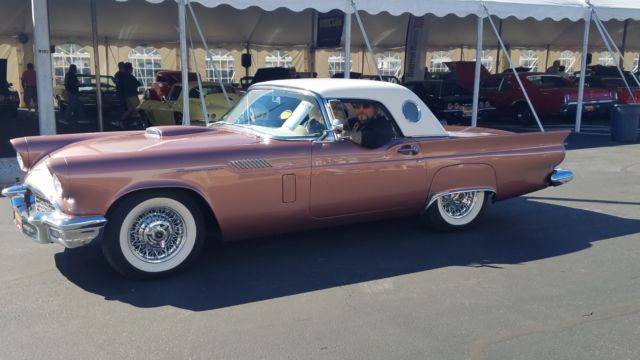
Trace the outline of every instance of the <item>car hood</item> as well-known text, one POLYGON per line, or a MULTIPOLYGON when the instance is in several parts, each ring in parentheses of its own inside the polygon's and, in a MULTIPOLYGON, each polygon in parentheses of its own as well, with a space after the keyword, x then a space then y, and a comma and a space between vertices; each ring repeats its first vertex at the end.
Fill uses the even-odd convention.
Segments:
POLYGON ((62 157, 68 160, 80 157, 84 159, 93 157, 100 158, 131 158, 143 153, 147 156, 163 157, 181 153, 188 153, 195 149, 202 150, 224 148, 231 148, 260 142, 261 138, 251 133, 228 127, 205 128, 192 126, 163 126, 150 128, 145 131, 133 132, 85 140, 70 144, 52 153, 50 158, 58 158, 62 157))

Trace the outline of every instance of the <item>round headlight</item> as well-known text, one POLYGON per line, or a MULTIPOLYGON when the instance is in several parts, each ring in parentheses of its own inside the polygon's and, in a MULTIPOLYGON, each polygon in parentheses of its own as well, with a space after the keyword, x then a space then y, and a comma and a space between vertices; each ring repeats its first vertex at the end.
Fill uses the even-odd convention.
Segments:
POLYGON ((17 161, 18 165, 22 171, 27 171, 26 166, 25 168, 24 162, 20 153, 17 153, 16 156, 17 161))
POLYGON ((62 185, 59 179, 56 174, 53 174, 52 177, 54 190, 57 197, 62 197, 63 191, 62 185))

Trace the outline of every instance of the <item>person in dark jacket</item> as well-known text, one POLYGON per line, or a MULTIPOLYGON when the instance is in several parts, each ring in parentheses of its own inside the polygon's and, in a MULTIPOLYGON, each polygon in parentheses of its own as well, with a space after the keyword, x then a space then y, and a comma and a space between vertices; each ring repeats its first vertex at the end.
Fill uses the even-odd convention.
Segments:
POLYGON ((133 74, 133 68, 131 63, 125 63, 125 71, 121 76, 119 80, 119 84, 121 91, 121 96, 125 99, 126 105, 126 110, 122 115, 120 119, 120 125, 123 127, 130 127, 139 118, 139 114, 137 112, 137 108, 140 104, 138 96, 138 87, 143 85, 137 80, 133 74), (134 118, 134 122, 130 122, 130 118, 134 118))
POLYGON ((121 80, 126 71, 124 62, 119 62, 117 66, 118 66, 118 71, 114 75, 114 80, 116 87, 116 96, 119 101, 119 105, 118 114, 120 115, 126 111, 126 100, 122 94, 122 89, 121 80))
POLYGON ((360 145, 367 148, 377 148, 386 144, 393 138, 394 132, 391 124, 387 118, 379 113, 379 108, 375 103, 369 102, 355 103, 356 117, 347 120, 349 130, 344 131, 342 136, 347 138, 360 145))
POLYGON ((83 105, 79 103, 79 87, 80 83, 77 76, 77 68, 75 64, 71 64, 65 76, 64 84, 65 88, 68 98, 68 104, 65 113, 65 117, 67 121, 71 120, 73 116, 77 116, 82 113, 81 107, 83 105))

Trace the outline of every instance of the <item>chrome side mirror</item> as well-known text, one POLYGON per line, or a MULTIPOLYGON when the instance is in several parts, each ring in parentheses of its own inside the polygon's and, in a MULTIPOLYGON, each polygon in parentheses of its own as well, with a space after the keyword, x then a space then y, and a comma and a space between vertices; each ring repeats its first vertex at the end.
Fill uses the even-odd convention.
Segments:
POLYGON ((339 119, 335 119, 332 123, 332 127, 331 131, 332 131, 336 134, 341 134, 344 130, 344 123, 343 121, 339 119))
POLYGON ((322 134, 318 139, 318 141, 325 141, 330 134, 333 134, 335 138, 342 133, 343 133, 344 129, 344 123, 343 121, 339 119, 335 119, 332 124, 332 128, 330 129, 324 130, 322 134))

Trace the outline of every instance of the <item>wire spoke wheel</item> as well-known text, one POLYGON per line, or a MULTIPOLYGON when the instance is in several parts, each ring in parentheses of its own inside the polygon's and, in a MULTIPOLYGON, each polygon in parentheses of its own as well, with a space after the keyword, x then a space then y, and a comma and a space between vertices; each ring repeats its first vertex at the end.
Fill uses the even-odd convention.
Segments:
POLYGON ((180 214, 169 208, 151 208, 137 218, 129 229, 129 246, 132 252, 141 260, 152 263, 158 263, 170 259, 178 253, 184 244, 186 228, 184 220, 180 214))

